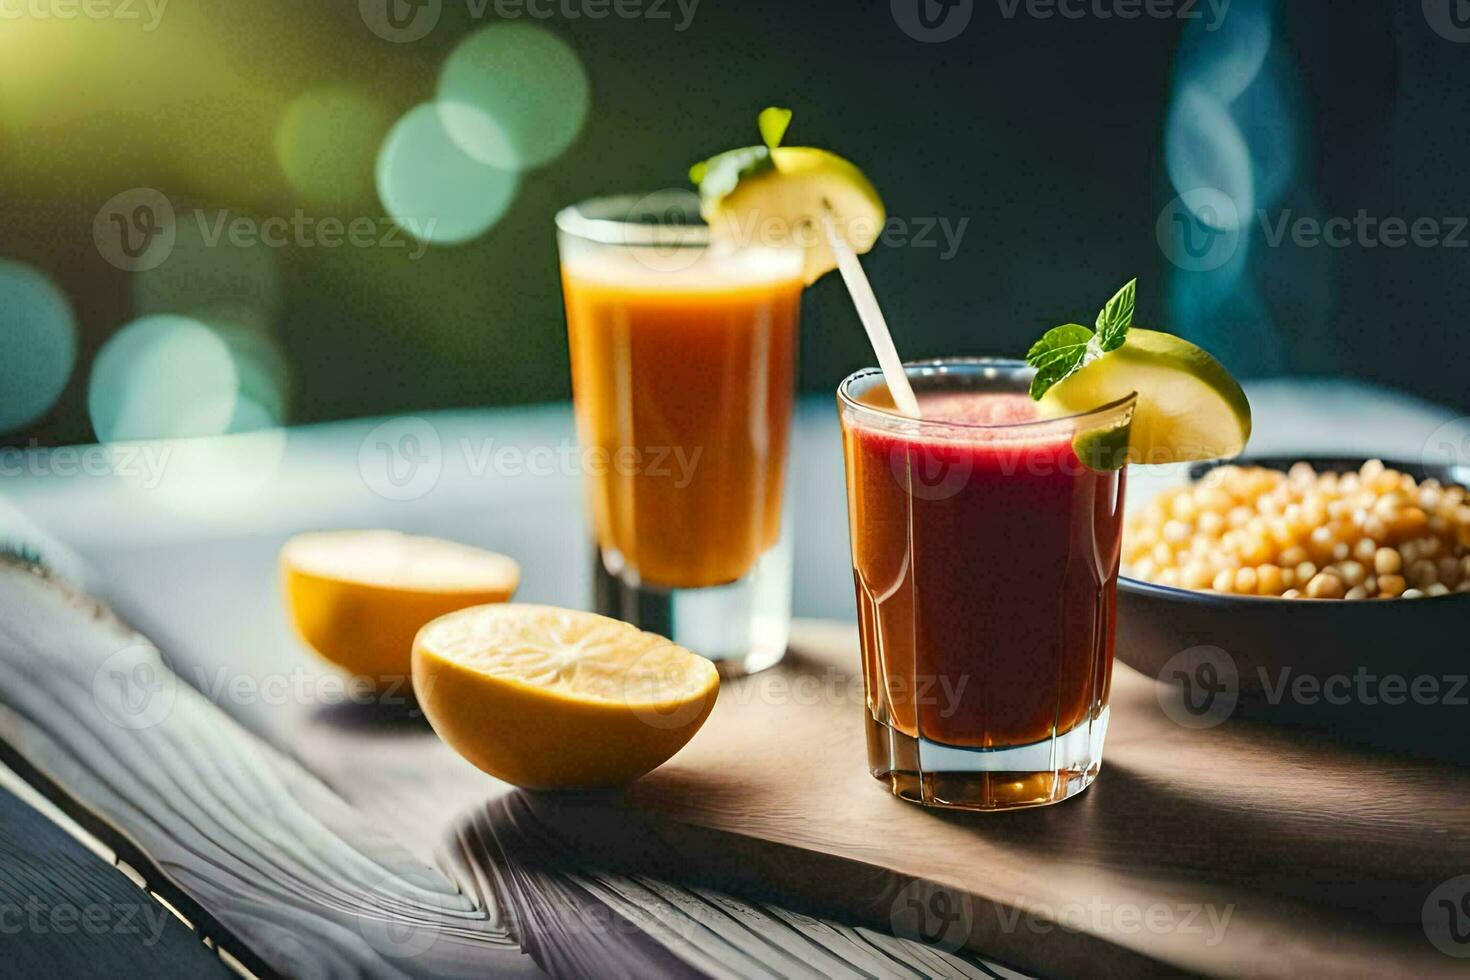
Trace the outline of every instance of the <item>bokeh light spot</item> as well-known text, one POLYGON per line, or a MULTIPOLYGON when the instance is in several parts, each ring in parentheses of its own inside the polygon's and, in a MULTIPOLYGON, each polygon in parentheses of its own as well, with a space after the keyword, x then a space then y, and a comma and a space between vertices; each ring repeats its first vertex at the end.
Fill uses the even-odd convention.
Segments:
POLYGON ((157 315, 136 319, 112 336, 102 348, 91 370, 88 394, 88 410, 99 441, 105 442, 216 435, 228 431, 237 409, 238 377, 229 347, 223 339, 198 321, 183 316, 157 315))
POLYGON ((318 204, 343 207, 370 200, 373 192, 373 169, 377 148, 393 121, 391 113, 362 94, 345 87, 335 86, 312 90, 294 99, 285 111, 276 133, 275 150, 277 159, 290 185, 305 199, 318 204))
POLYGON ((1179 85, 1197 84, 1223 102, 1229 103, 1245 91, 1261 71, 1271 46, 1273 33, 1271 3, 1267 0, 1235 0, 1225 17, 1209 29, 1200 21, 1191 22, 1182 38, 1176 60, 1175 76, 1179 85))
POLYGON ((377 161, 377 186, 382 203, 394 220, 415 238, 441 244, 458 244, 483 234, 499 220, 514 199, 519 183, 516 173, 473 160, 449 137, 434 103, 419 104, 396 123, 383 145, 377 161))
POLYGON ((64 294, 41 272, 29 266, 0 259, 0 335, 5 341, 4 356, 0 356, 0 432, 15 430, 32 423, 50 409, 62 393, 74 367, 76 355, 76 329, 73 314, 64 294))
POLYGON ((190 310, 190 317, 205 325, 226 343, 235 365, 239 396, 234 417, 227 430, 231 432, 244 432, 264 427, 283 424, 287 421, 291 373, 289 362, 277 339, 271 334, 269 326, 257 312, 240 304, 222 303, 190 310), (252 414, 257 409, 266 413, 262 420, 252 414))
POLYGON ((1165 137, 1166 166, 1175 190, 1180 194, 1208 187, 1229 198, 1234 205, 1236 219, 1242 226, 1252 219, 1255 209, 1254 176, 1250 153, 1240 130, 1223 103, 1201 87, 1190 84, 1179 92, 1168 116, 1165 137))
POLYGON ((452 51, 441 71, 437 93, 444 125, 457 145, 476 160, 502 169, 523 170, 546 165, 566 150, 577 137, 587 117, 590 100, 588 77, 575 51, 552 32, 532 24, 515 22, 491 25, 467 37, 452 51), (466 106, 480 110, 479 114, 463 111, 466 106))
POLYGON ((1257 202, 1260 207, 1274 206, 1293 186, 1297 175, 1301 127, 1297 94, 1290 76, 1292 69, 1281 60, 1273 57, 1252 83, 1231 105, 1231 112, 1251 153, 1257 202))

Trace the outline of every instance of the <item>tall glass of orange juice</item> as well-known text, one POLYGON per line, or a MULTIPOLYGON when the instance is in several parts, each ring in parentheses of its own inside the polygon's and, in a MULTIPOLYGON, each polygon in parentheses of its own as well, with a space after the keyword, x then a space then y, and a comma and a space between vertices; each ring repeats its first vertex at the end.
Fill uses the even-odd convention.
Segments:
POLYGON ((712 240, 693 193, 669 192, 592 200, 561 211, 557 223, 576 418, 595 547, 594 571, 599 611, 664 635, 714 660, 728 677, 758 670, 777 662, 784 653, 790 620, 791 560, 784 488, 794 387, 803 254, 793 245, 712 240))

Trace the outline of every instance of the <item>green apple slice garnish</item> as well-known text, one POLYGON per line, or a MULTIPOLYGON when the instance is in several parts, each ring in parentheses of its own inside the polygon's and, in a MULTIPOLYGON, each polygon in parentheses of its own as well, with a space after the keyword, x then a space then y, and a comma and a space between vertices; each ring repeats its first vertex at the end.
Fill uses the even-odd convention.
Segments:
POLYGON ((870 251, 881 233, 887 215, 876 189, 855 165, 834 153, 816 148, 779 146, 791 113, 770 107, 761 114, 761 130, 767 145, 738 148, 718 155, 691 168, 690 177, 699 187, 703 215, 713 235, 742 244, 799 245, 805 249, 804 275, 808 285, 838 266, 827 237, 823 214, 829 214, 837 230, 857 255, 870 251))
POLYGON ((1251 436, 1251 408, 1240 385, 1213 356, 1180 337, 1133 327, 1122 346, 1099 357, 1048 390, 1040 405, 1044 415, 1076 414, 1111 403, 1137 391, 1139 397, 1131 425, 1129 457, 1131 462, 1147 464, 1173 463, 1232 457, 1241 454, 1251 436))
POLYGON ((1113 425, 1080 431, 1073 437, 1073 449, 1079 460, 1091 469, 1106 472, 1120 470, 1129 460, 1131 444, 1131 419, 1113 425))
POLYGON ((1250 404, 1239 384, 1214 357, 1190 342, 1170 334, 1132 327, 1134 283, 1129 283, 1099 315, 1096 332, 1074 323, 1053 329, 1032 348, 1027 360, 1039 370, 1032 390, 1043 416, 1054 417, 1084 413, 1137 393, 1138 399, 1127 437, 1129 462, 1145 464, 1166 464, 1239 456, 1250 438, 1252 423, 1250 404))

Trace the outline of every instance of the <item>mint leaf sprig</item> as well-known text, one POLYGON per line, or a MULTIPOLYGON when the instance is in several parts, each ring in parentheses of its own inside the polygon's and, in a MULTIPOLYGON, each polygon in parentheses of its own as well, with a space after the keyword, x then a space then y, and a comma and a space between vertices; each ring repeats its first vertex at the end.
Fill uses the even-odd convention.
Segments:
POLYGON ((762 137, 762 145, 743 147, 725 152, 695 164, 689 169, 689 177, 705 197, 718 200, 733 190, 741 179, 775 168, 771 152, 780 146, 792 119, 792 109, 772 106, 762 110, 758 117, 757 125, 762 137))
POLYGON ((1120 289, 1098 314, 1095 329, 1073 323, 1054 327, 1032 346, 1025 359, 1037 372, 1031 385, 1030 396, 1039 401, 1051 387, 1075 373, 1104 354, 1123 346, 1134 315, 1136 299, 1136 278, 1120 289))

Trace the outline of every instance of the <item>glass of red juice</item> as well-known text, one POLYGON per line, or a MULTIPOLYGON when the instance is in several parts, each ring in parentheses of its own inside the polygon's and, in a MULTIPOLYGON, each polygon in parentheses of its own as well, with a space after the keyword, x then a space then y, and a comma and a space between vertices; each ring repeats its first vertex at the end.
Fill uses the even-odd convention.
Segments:
POLYGON ((852 555, 864 669, 869 770, 899 797, 927 805, 974 810, 1000 810, 1051 804, 1083 791, 1098 774, 1107 727, 1128 434, 1135 397, 1077 416, 1043 419, 1028 392, 1034 370, 1018 360, 950 359, 905 365, 924 417, 915 420, 897 413, 879 370, 860 371, 841 383, 838 394, 845 452, 852 555))

